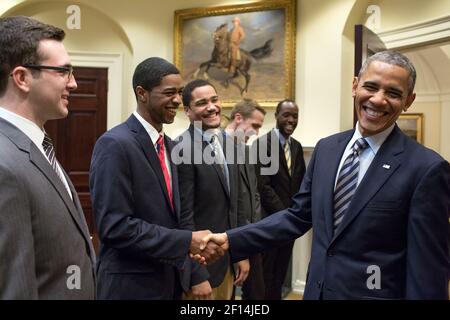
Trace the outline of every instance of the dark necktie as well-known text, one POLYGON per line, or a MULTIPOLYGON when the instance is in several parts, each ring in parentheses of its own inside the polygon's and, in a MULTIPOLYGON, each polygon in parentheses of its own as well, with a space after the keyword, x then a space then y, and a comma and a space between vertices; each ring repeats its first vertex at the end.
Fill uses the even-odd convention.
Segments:
POLYGON ((173 211, 173 198, 171 185, 170 180, 170 176, 166 165, 165 158, 165 153, 164 140, 162 135, 160 135, 157 141, 157 146, 158 156, 165 182, 167 191, 169 196, 171 207, 173 211))
POLYGON ((359 156, 362 151, 363 150, 368 147, 368 142, 363 138, 359 138, 354 144, 349 155, 348 155, 343 164, 339 173, 334 193, 334 232, 342 221, 347 210, 357 187, 359 168, 359 156))

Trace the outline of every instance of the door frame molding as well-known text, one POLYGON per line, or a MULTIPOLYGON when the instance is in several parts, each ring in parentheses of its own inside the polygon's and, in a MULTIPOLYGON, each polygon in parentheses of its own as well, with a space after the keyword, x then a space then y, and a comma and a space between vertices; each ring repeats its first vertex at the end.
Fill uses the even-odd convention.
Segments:
POLYGON ((123 65, 123 55, 120 53, 105 53, 93 52, 73 51, 69 51, 69 55, 71 59, 73 66, 78 67, 90 67, 107 68, 108 72, 107 93, 107 130, 118 124, 122 121, 122 95, 123 65))
POLYGON ((411 47, 439 42, 446 39, 450 39, 450 15, 406 26, 377 33, 388 49, 401 49, 411 47))

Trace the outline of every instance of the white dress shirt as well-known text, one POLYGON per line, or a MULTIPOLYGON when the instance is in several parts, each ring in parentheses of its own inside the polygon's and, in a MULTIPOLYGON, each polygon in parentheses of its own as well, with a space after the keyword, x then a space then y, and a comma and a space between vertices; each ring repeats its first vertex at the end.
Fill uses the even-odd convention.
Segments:
MULTIPOLYGON (((357 185, 361 182, 370 165, 378 151, 386 139, 392 131, 394 129, 395 123, 383 131, 375 135, 371 136, 365 138, 369 146, 362 151, 359 156, 359 171, 357 185)), ((359 130, 359 123, 357 123, 355 131, 352 137, 347 145, 345 150, 342 156, 335 179, 335 188, 337 182, 338 176, 341 168, 345 160, 350 153, 355 141, 363 137, 359 130)))

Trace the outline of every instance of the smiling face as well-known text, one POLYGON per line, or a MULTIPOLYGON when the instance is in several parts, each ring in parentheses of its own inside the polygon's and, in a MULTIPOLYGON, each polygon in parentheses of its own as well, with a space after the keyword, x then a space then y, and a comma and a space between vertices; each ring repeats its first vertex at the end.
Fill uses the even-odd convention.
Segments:
POLYGON ((287 139, 293 133, 297 126, 298 122, 298 114, 299 110, 296 104, 291 102, 284 102, 280 107, 279 112, 275 114, 277 127, 282 135, 287 139))
POLYGON ((407 70, 399 66, 394 65, 379 61, 372 61, 360 79, 354 78, 353 85, 352 94, 355 100, 355 106, 359 124, 359 130, 363 136, 371 136, 383 131, 392 125, 403 111, 406 111, 415 99, 415 93, 408 93, 408 82, 409 74, 407 70))
POLYGON ((195 121, 201 121, 203 130, 218 128, 220 126, 220 122, 221 106, 219 98, 214 88, 209 85, 199 87, 195 88, 191 93, 192 98, 190 102, 189 106, 185 107, 185 111, 192 124, 195 121))
POLYGON ((235 120, 237 124, 236 131, 242 132, 245 138, 245 142, 247 142, 251 135, 259 135, 259 131, 263 124, 265 115, 259 110, 254 110, 251 115, 251 116, 246 119, 240 114, 238 112, 235 116, 235 120))
POLYGON ((156 130, 161 131, 163 123, 168 124, 173 123, 178 108, 181 103, 182 83, 182 77, 178 74, 170 74, 163 77, 159 85, 153 88, 149 91, 140 86, 137 86, 136 91, 138 98, 138 111, 156 130))
MULTIPOLYGON (((40 70, 34 70, 28 98, 33 109, 34 117, 40 126, 49 120, 65 118, 68 114, 68 99, 70 92, 77 88, 77 84, 74 77, 69 77, 67 72, 60 72, 55 70, 44 69, 40 70)), ((70 66, 70 59, 66 50, 62 42, 51 40, 42 40, 38 46, 38 53, 41 58, 39 65, 62 67, 63 66, 70 66)))

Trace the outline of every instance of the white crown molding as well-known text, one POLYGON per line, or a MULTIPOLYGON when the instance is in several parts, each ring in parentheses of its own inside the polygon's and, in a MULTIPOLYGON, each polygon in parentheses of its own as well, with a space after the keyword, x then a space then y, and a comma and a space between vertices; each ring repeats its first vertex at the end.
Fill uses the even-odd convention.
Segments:
POLYGON ((450 15, 448 15, 443 17, 428 21, 390 30, 379 32, 378 35, 385 44, 388 49, 396 49, 403 48, 420 44, 431 43, 435 41, 446 39, 450 39, 450 15))
POLYGON ((84 51, 72 51, 68 53, 74 66, 85 67, 102 67, 108 69, 108 81, 107 104, 107 130, 118 124, 122 121, 122 92, 123 70, 123 55, 119 53, 83 52, 84 51))
POLYGON ((448 93, 442 93, 440 96, 440 101, 443 102, 450 102, 450 92, 446 92, 448 93))

